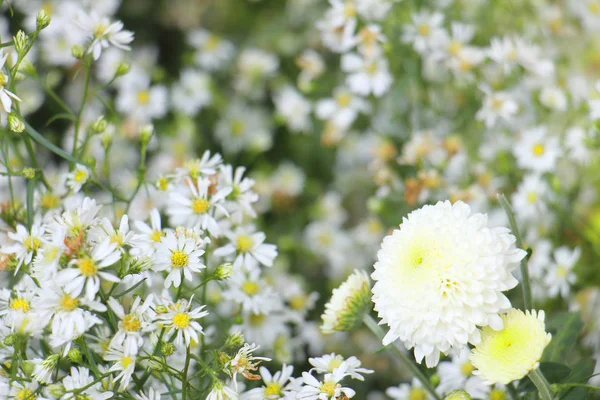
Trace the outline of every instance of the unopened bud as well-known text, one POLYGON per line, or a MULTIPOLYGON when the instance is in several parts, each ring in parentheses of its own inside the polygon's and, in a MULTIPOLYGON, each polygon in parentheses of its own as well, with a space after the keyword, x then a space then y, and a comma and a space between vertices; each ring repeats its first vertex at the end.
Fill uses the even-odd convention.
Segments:
POLYGON ((32 362, 30 361, 26 361, 22 363, 21 367, 23 371, 26 375, 30 375, 33 373, 35 366, 36 365, 32 362))
POLYGON ((175 346, 171 343, 163 343, 161 347, 161 351, 163 355, 167 357, 173 354, 174 354, 175 350, 176 350, 175 346))
POLYGON ((79 45, 74 45, 71 50, 73 57, 75 57, 77 59, 83 59, 85 55, 85 51, 83 47, 79 45))
POLYGON ((8 122, 9 128, 12 132, 19 133, 23 132, 25 130, 25 126, 24 123, 20 117, 16 114, 12 112, 8 114, 8 122))
POLYGON ((216 269, 215 274, 216 279, 221 280, 225 280, 229 278, 233 275, 234 269, 233 265, 231 263, 227 263, 220 266, 216 269))
POLYGON ((83 359, 81 351, 77 348, 72 348, 68 353, 68 357, 73 363, 80 364, 82 363, 83 359))
POLYGON ((155 311, 159 314, 169 313, 168 312, 168 307, 164 305, 159 305, 155 307, 155 311))
POLYGON ((25 177, 27 179, 33 179, 35 176, 35 170, 32 168, 24 168, 22 171, 23 177, 25 177))
POLYGON ((113 134, 111 131, 113 130, 109 130, 102 133, 101 137, 101 141, 102 145, 105 149, 110 147, 112 145, 113 139, 113 134))
POLYGON ((234 332, 227 337, 223 346, 223 348, 228 349, 234 349, 243 346, 245 342, 245 338, 241 332, 234 332))
POLYGON ((118 76, 116 77, 125 75, 131 70, 131 66, 130 64, 125 62, 121 62, 118 66, 115 75, 118 76))
POLYGON ((23 56, 26 49, 28 48, 30 40, 26 33, 22 30, 19 30, 14 38, 14 45, 15 49, 19 55, 19 56, 23 56))
POLYGON ((105 120, 103 116, 100 116, 92 125, 92 130, 96 133, 103 133, 106 129, 108 124, 106 120, 105 120))
POLYGON ((9 334, 11 335, 6 336, 4 340, 4 343, 6 346, 13 347, 17 340, 17 336, 14 334, 9 334))
POLYGON ((47 387, 47 388, 50 394, 55 398, 62 398, 66 392, 64 386, 61 384, 52 384, 48 386, 47 387))
POLYGON ((470 400, 472 399, 471 395, 467 392, 463 390, 455 390, 451 392, 443 399, 446 400, 470 400))
POLYGON ((140 138, 142 143, 146 145, 149 143, 152 137, 154 130, 154 126, 151 124, 147 124, 142 128, 140 138))
POLYGON ((43 8, 42 10, 40 10, 37 16, 36 22, 37 30, 40 31, 47 27, 50 23, 51 22, 51 18, 46 12, 43 8))
POLYGON ((218 363, 221 368, 227 365, 228 362, 231 361, 232 358, 227 353, 223 352, 218 352, 217 355, 217 359, 218 363))

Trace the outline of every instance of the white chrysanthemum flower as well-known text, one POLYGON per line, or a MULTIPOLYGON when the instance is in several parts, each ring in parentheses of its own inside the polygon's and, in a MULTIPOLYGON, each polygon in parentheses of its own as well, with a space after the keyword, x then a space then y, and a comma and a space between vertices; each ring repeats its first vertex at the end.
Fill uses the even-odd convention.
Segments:
MULTIPOLYGON (((94 377, 90 376, 90 373, 88 369, 83 367, 72 367, 69 375, 64 378, 62 382, 67 392, 71 392, 77 390, 79 395, 83 398, 90 398, 96 400, 105 400, 111 398, 114 394, 111 392, 102 390, 102 385, 100 382, 94 383, 95 381, 94 377)), ((71 393, 67 393, 61 398, 66 400, 73 397, 71 393)))
POLYGON ((369 374, 375 371, 364 368, 361 368, 361 362, 357 357, 353 356, 346 359, 342 356, 334 353, 326 354, 320 357, 313 358, 309 358, 309 363, 314 367, 313 369, 318 373, 334 373, 339 368, 344 369, 346 376, 349 376, 353 379, 364 381, 362 374, 369 374))
POLYGON ((292 378, 293 366, 288 366, 284 364, 281 371, 277 371, 275 374, 271 374, 267 368, 263 367, 260 368, 260 374, 264 383, 263 386, 249 390, 242 395, 243 400, 270 400, 290 398, 294 398, 297 393, 300 389, 301 383, 301 378, 292 378))
POLYGON ((88 180, 90 176, 90 170, 86 167, 82 165, 77 164, 73 170, 67 175, 67 180, 66 185, 70 188, 73 193, 76 193, 80 191, 82 187, 88 180))
POLYGON ((518 282, 510 273, 527 253, 515 247, 515 238, 506 227, 488 228, 485 214, 472 214, 469 205, 459 201, 453 205, 448 201, 426 206, 409 214, 398 229, 384 239, 372 277, 376 282, 373 288, 373 301, 382 323, 388 324, 390 328, 383 341, 384 346, 399 338, 408 349, 415 347, 415 358, 420 363, 425 356, 428 367, 437 365, 441 352, 446 353, 451 349, 461 350, 468 342, 479 343, 480 333, 477 327, 490 325, 493 329, 503 329, 502 320, 498 314, 510 308, 510 302, 502 292, 515 287, 518 282))
POLYGON ((341 398, 351 398, 355 396, 355 391, 348 387, 343 387, 340 382, 346 375, 345 368, 338 368, 332 373, 326 374, 322 381, 317 380, 311 373, 303 372, 302 376, 304 383, 302 389, 297 396, 298 399, 313 400, 330 400, 341 398))
POLYGON ((167 289, 172 285, 179 288, 183 278, 189 281, 193 281, 193 274, 197 274, 206 266, 200 261, 200 257, 204 254, 204 250, 199 247, 194 239, 188 238, 181 234, 177 237, 171 230, 156 246, 157 250, 155 256, 155 271, 169 271, 164 283, 167 289))
POLYGON ((325 306, 325 311, 322 317, 323 323, 321 327, 321 331, 326 334, 330 334, 336 331, 347 331, 351 329, 360 318, 367 305, 369 304, 370 288, 369 280, 367 274, 363 271, 357 270, 338 288, 333 290, 332 296, 330 300, 325 306))
POLYGON ((208 311, 202 311, 205 306, 196 307, 195 309, 190 310, 192 303, 184 299, 180 299, 177 303, 173 303, 168 306, 169 312, 162 314, 158 314, 155 321, 159 323, 166 329, 168 335, 176 334, 175 343, 179 347, 185 342, 186 347, 191 345, 192 341, 198 343, 198 333, 203 334, 203 328, 196 320, 208 315, 208 311))
POLYGON ((528 311, 524 312, 516 309, 512 309, 502 316, 504 329, 496 331, 488 327, 482 330, 480 343, 471 352, 470 359, 476 369, 473 373, 481 377, 488 384, 498 383, 507 384, 515 380, 520 379, 538 367, 543 352, 551 339, 551 334, 546 333, 544 320, 545 316, 543 311, 528 311))

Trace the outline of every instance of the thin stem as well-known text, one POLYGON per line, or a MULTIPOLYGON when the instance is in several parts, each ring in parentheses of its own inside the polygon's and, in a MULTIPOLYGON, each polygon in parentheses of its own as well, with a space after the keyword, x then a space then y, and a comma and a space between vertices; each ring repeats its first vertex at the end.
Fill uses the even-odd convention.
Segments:
MULTIPOLYGON (((520 269, 522 277, 522 290, 524 306, 525 310, 532 310, 533 308, 532 296, 529 277, 528 267, 527 263, 528 263, 527 257, 524 257, 520 263, 520 269)), ((516 239, 516 244, 518 248, 523 249, 523 245, 521 236, 519 232, 513 208, 503 194, 497 195, 498 200, 508 217, 511 230, 516 239)))
POLYGON ((536 387, 542 400, 553 400, 554 398, 553 391, 548 382, 539 368, 537 368, 529 373, 529 377, 536 387))
POLYGON ((187 395, 188 389, 187 391, 188 381, 188 371, 191 358, 191 345, 188 345, 187 348, 186 353, 186 357, 184 369, 182 373, 182 400, 187 400, 187 395))
POLYGON ((73 143, 72 156, 76 157, 78 145, 79 134, 82 116, 87 101, 89 86, 91 71, 91 62, 87 60, 86 65, 85 79, 83 96, 81 105, 78 112, 75 124, 74 141, 73 143))
MULTIPOLYGON (((404 350, 400 348, 396 342, 392 342, 391 348, 394 353, 414 375, 416 377, 420 380, 423 386, 431 395, 435 400, 441 400, 440 396, 437 393, 429 380, 416 363, 405 354, 404 350)), ((385 336, 384 332, 374 319, 369 314, 365 314, 363 321, 369 330, 380 340, 385 336)))
POLYGON ((574 388, 579 387, 594 390, 600 390, 600 387, 595 386, 587 384, 577 383, 564 383, 566 384, 561 384, 553 385, 550 387, 554 387, 560 390, 570 388, 574 388))

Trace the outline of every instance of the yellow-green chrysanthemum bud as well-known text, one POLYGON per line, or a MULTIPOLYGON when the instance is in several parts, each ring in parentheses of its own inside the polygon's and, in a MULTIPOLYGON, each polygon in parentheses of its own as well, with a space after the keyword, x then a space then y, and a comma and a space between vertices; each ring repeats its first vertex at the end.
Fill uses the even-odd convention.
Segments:
POLYGON ((9 334, 11 335, 7 335, 4 340, 4 345, 11 347, 16 343, 17 339, 17 335, 15 334, 9 334))
POLYGON ((161 346, 161 351, 163 355, 168 357, 174 353, 176 349, 175 345, 171 343, 163 343, 161 346))
POLYGON ((51 17, 46 13, 47 12, 43 9, 39 11, 39 12, 36 19, 36 26, 38 31, 40 31, 47 27, 50 23, 51 21, 51 17))
POLYGON ((57 398, 61 398, 66 392, 64 386, 61 384, 53 384, 48 386, 47 387, 49 391, 49 392, 53 397, 57 398))
POLYGON ((131 70, 131 64, 125 62, 121 62, 118 66, 116 72, 116 76, 120 76, 125 75, 131 70))
POLYGON ((163 314, 169 312, 169 309, 164 305, 158 305, 155 307, 155 311, 159 314, 163 314))
POLYGON ((325 312, 322 316, 323 323, 320 330, 325 334, 330 334, 336 331, 350 331, 357 323, 361 321, 364 314, 371 302, 371 289, 368 277, 364 271, 357 270, 338 288, 333 290, 332 297, 325 307, 325 312))
POLYGON ((72 47, 71 51, 74 58, 79 59, 83 59, 85 55, 85 50, 82 46, 78 45, 76 45, 72 47))
POLYGON ((14 38, 14 43, 15 49, 20 56, 22 56, 24 51, 27 49, 30 40, 26 33, 22 30, 19 30, 14 38))
POLYGON ((215 274, 216 279, 221 280, 225 280, 232 276, 234 269, 233 270, 233 265, 231 263, 227 263, 220 266, 216 269, 215 274))
POLYGON ((231 356, 224 352, 218 352, 217 355, 217 359, 218 363, 221 368, 225 367, 231 360, 232 358, 231 356))
POLYGON ((147 145, 150 141, 153 135, 154 130, 154 126, 151 124, 147 124, 142 128, 140 136, 140 139, 142 143, 147 145))
POLYGON ((455 390, 451 392, 443 399, 446 400, 471 400, 472 398, 469 393, 463 390, 455 390))
POLYGON ((82 363, 83 359, 81 351, 77 348, 72 348, 68 353, 68 357, 73 363, 80 364, 82 363))
POLYGON ((128 275, 137 274, 141 273, 148 270, 152 267, 153 263, 152 259, 149 257, 141 257, 137 258, 134 258, 131 262, 128 269, 119 277, 122 278, 128 275))
POLYGON ((105 121, 104 116, 100 116, 92 125, 92 129, 94 133, 103 133, 106 129, 108 124, 106 120, 105 121))
POLYGON ((16 114, 11 112, 8 116, 8 124, 9 128, 12 132, 19 133, 23 132, 25 130, 25 126, 23 121, 16 114))
POLYGON ((543 352, 551 339, 551 334, 546 333, 544 319, 545 315, 543 311, 528 311, 524 312, 516 309, 512 309, 501 316, 504 326, 502 330, 496 331, 489 327, 482 328, 480 343, 471 351, 470 360, 476 369, 472 374, 480 376, 487 384, 501 383, 506 384, 522 378, 538 367, 543 352))
POLYGON ((240 332, 234 332, 227 337, 223 346, 224 349, 236 349, 244 345, 245 341, 245 339, 242 333, 240 332))
POLYGON ((31 168, 24 168, 22 171, 23 177, 25 177, 27 179, 31 179, 35 177, 35 170, 31 168))

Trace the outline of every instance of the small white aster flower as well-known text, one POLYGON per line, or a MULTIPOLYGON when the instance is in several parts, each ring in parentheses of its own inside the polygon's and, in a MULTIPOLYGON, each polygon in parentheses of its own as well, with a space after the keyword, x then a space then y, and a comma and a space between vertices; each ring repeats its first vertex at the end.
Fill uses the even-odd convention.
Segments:
POLYGON ((93 55, 94 61, 99 58, 103 49, 113 46, 122 50, 130 50, 129 44, 133 41, 134 37, 132 32, 123 29, 124 25, 120 20, 112 23, 108 18, 100 16, 93 10, 90 14, 80 13, 77 22, 80 28, 88 34, 92 39, 87 52, 93 55))
POLYGON ((66 184, 74 194, 80 191, 82 187, 88 180, 90 176, 90 170, 86 167, 78 163, 73 170, 67 175, 67 180, 66 184))
POLYGON ((373 288, 373 301, 383 324, 389 325, 390 329, 383 340, 384 346, 399 338, 409 349, 414 347, 415 357, 419 363, 425 357, 427 366, 431 367, 438 364, 441 352, 446 353, 451 349, 460 350, 469 342, 478 344, 480 337, 478 326, 490 326, 494 329, 501 329, 504 323, 498 313, 510 309, 510 301, 502 292, 515 287, 518 282, 510 273, 527 253, 523 250, 515 248, 515 238, 506 227, 488 228, 486 214, 471 214, 470 206, 460 201, 452 205, 448 200, 432 206, 428 205, 409 214, 398 229, 384 239, 372 277, 376 282, 373 288))
POLYGON ((207 266, 201 263, 200 258, 204 253, 204 250, 200 248, 194 239, 185 237, 182 233, 177 235, 170 230, 161 240, 161 242, 156 244, 157 249, 154 262, 156 271, 169 271, 164 283, 167 289, 172 285, 175 287, 179 287, 182 281, 182 277, 189 281, 193 280, 193 273, 198 273, 207 266))
POLYGON ((287 399, 291 396, 295 397, 301 386, 301 378, 294 378, 291 376, 293 372, 293 366, 288 366, 284 364, 281 371, 277 371, 275 374, 271 374, 267 368, 263 367, 259 369, 263 382, 263 386, 249 390, 243 394, 242 398, 245 400, 266 400, 287 399))
POLYGON ((297 395, 297 399, 314 400, 330 400, 337 399, 344 396, 348 398, 354 397, 355 391, 348 387, 343 387, 339 382, 346 376, 344 368, 338 368, 333 373, 329 373, 324 376, 323 381, 317 380, 313 375, 303 371, 302 377, 304 382, 302 389, 297 395))
POLYGON ((444 361, 439 364, 437 368, 437 372, 440 378, 440 382, 436 389, 437 392, 444 395, 458 389, 463 389, 476 398, 488 398, 491 387, 485 384, 481 378, 473 375, 474 367, 469 360, 469 350, 464 349, 454 356, 451 361, 444 361))
POLYGON ((347 84, 353 92, 363 96, 366 96, 372 93, 375 97, 380 97, 389 90, 393 82, 393 78, 390 72, 387 59, 381 55, 377 55, 372 57, 362 57, 355 53, 348 53, 341 57, 341 69, 348 74, 346 81, 347 84))
POLYGON ((236 378, 238 373, 250 380, 258 380, 259 377, 252 373, 258 369, 258 365, 263 361, 271 361, 271 358, 254 356, 252 353, 257 350, 260 346, 246 343, 245 345, 240 348, 235 356, 227 365, 233 373, 232 379, 235 385, 237 386, 236 378))
POLYGON ((230 243, 215 250, 214 255, 220 257, 228 257, 234 259, 233 264, 234 268, 238 270, 243 267, 248 270, 258 268, 259 264, 267 267, 271 267, 275 258, 277 257, 277 247, 272 244, 268 244, 264 243, 266 236, 263 232, 255 232, 252 227, 239 227, 234 231, 225 235, 230 239, 230 243))
POLYGON ((504 328, 495 331, 489 327, 482 328, 481 341, 471 352, 470 359, 476 369, 473 374, 480 376, 487 384, 501 383, 505 384, 520 379, 538 367, 543 352, 551 339, 551 334, 546 333, 544 319, 545 315, 543 311, 524 311, 512 309, 502 316, 504 328))
POLYGON ((338 288, 334 289, 331 299, 325 306, 325 311, 322 317, 323 323, 320 330, 325 334, 330 334, 336 331, 349 331, 355 324, 361 320, 363 314, 370 302, 370 285, 368 277, 364 271, 357 270, 338 288))
POLYGON ((137 296, 130 308, 129 313, 125 313, 123 306, 116 299, 112 297, 108 300, 108 305, 119 319, 118 326, 118 330, 114 335, 111 341, 111 347, 116 348, 122 345, 124 352, 128 355, 134 355, 138 353, 138 349, 143 345, 143 335, 155 329, 155 327, 151 322, 150 308, 153 304, 154 297, 151 293, 142 304, 142 298, 137 296))
POLYGON ((108 352, 103 357, 106 361, 110 361, 114 362, 113 366, 108 370, 111 372, 120 372, 113 380, 120 380, 119 391, 121 392, 127 389, 131 380, 133 374, 135 370, 136 362, 136 355, 125 350, 123 346, 119 345, 114 347, 109 348, 108 352))
POLYGON ((548 288, 548 295, 552 297, 556 296, 560 293, 563 298, 568 298, 571 290, 571 286, 576 282, 577 277, 573 270, 573 269, 581 255, 581 249, 578 247, 572 250, 566 246, 562 246, 554 251, 554 256, 555 264, 550 264, 544 277, 544 282, 548 288))
POLYGON ((3 71, 8 55, 9 54, 4 54, 4 50, 0 49, 0 104, 2 108, 6 113, 10 113, 12 109, 12 100, 21 101, 21 99, 12 92, 5 88, 9 82, 9 78, 3 71))
POLYGON ((38 252, 45 242, 43 236, 45 232, 45 226, 39 223, 34 223, 29 232, 25 226, 19 224, 16 228, 16 232, 9 232, 8 237, 14 241, 14 243, 1 247, 0 252, 7 254, 13 254, 17 261, 17 267, 15 271, 15 276, 23 264, 28 265, 32 260, 34 256, 38 252))
POLYGON ((203 328, 196 320, 208 315, 208 311, 202 311, 205 306, 196 307, 195 309, 190 310, 192 303, 182 298, 176 303, 169 304, 167 313, 160 313, 156 315, 156 322, 167 328, 167 336, 176 333, 175 344, 179 346, 185 343, 187 348, 193 342, 198 342, 198 333, 203 334, 203 328))
POLYGON ((524 131, 520 140, 515 145, 513 151, 517 159, 517 163, 519 167, 540 173, 549 172, 555 170, 557 164, 556 162, 560 154, 560 146, 557 138, 548 134, 547 127, 541 126, 524 131))
POLYGON ((414 378, 410 384, 408 383, 401 384, 396 387, 389 387, 386 391, 386 395, 395 400, 412 400, 414 399, 427 400, 431 399, 431 395, 423 388, 421 383, 419 379, 414 378))
POLYGON ((346 359, 343 356, 332 353, 324 355, 321 357, 309 358, 309 363, 314 367, 313 369, 318 373, 334 373, 338 368, 342 368, 345 372, 345 376, 349 376, 353 379, 364 380, 363 374, 369 374, 375 371, 364 368, 361 368, 361 362, 357 357, 353 356, 346 359))
POLYGON ((212 388, 206 399, 207 400, 238 400, 239 396, 235 390, 227 386, 221 381, 215 380, 212 388))
POLYGON ((241 305, 244 312, 251 312, 255 314, 268 313, 274 310, 280 309, 282 305, 281 299, 271 286, 267 284, 265 280, 260 277, 261 271, 258 267, 247 272, 240 270, 234 273, 228 281, 229 288, 222 293, 223 297, 236 303, 241 305))
MULTIPOLYGON (((71 392, 78 390, 79 395, 85 398, 86 396, 94 400, 106 400, 113 397, 113 393, 109 391, 102 391, 101 381, 94 384, 95 379, 92 375, 91 377, 88 369, 83 367, 72 367, 69 375, 64 378, 62 382, 67 392, 71 392)), ((61 399, 67 400, 73 397, 72 393, 66 393, 61 399)))
POLYGON ((32 377, 38 382, 46 384, 53 382, 53 378, 52 376, 58 364, 59 359, 59 355, 55 354, 49 356, 44 359, 37 359, 33 360, 35 365, 32 377))

